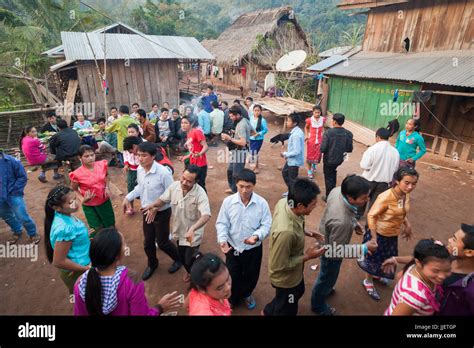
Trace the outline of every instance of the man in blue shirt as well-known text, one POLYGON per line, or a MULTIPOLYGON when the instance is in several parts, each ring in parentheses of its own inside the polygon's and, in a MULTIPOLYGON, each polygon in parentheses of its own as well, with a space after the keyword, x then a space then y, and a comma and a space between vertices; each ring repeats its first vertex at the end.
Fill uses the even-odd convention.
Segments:
MULTIPOLYGON (((299 167, 304 165, 304 133, 298 126, 300 119, 298 114, 290 114, 287 119, 286 124, 289 129, 291 129, 288 146, 288 151, 280 154, 286 161, 285 165, 282 170, 282 176, 289 190, 298 175, 299 167)), ((282 197, 287 197, 288 192, 285 192, 282 197)))
POLYGON ((201 101, 206 112, 209 113, 213 111, 212 106, 212 102, 214 101, 218 102, 218 98, 216 94, 213 92, 214 88, 212 85, 208 85, 207 88, 206 93, 203 93, 202 98, 201 96, 201 101))
POLYGON ((21 237, 24 226, 29 236, 29 241, 35 244, 39 244, 40 238, 37 232, 36 226, 34 222, 27 212, 25 203, 23 197, 25 188, 27 181, 27 175, 20 161, 11 156, 7 155, 0 151, 0 217, 12 228, 13 236, 7 241, 11 244, 16 244, 21 237))
POLYGON ((210 136, 211 132, 211 127, 210 114, 204 109, 203 104, 199 103, 198 104, 198 121, 199 125, 202 129, 204 134, 208 140, 210 136))

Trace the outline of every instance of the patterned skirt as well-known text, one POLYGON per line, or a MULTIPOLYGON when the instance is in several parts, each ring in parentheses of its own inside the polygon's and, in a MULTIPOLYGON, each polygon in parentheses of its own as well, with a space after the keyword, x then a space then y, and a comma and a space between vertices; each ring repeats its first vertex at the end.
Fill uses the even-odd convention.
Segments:
MULTIPOLYGON (((374 276, 382 277, 390 279, 394 279, 396 273, 385 273, 381 268, 384 261, 394 256, 398 256, 398 236, 387 237, 377 234, 377 250, 371 255, 367 255, 362 261, 358 261, 359 267, 366 272, 374 276)), ((363 244, 364 243, 370 240, 371 236, 370 231, 366 229, 363 240, 363 244)))

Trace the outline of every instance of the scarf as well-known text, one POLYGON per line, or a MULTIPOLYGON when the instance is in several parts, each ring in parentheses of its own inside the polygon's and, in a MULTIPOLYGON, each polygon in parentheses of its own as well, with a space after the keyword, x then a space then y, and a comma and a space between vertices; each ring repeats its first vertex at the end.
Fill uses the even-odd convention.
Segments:
POLYGON ((323 127, 324 123, 324 119, 321 115, 318 120, 315 120, 313 116, 311 116, 311 127, 316 129, 315 140, 315 144, 319 144, 319 133, 317 129, 323 127))

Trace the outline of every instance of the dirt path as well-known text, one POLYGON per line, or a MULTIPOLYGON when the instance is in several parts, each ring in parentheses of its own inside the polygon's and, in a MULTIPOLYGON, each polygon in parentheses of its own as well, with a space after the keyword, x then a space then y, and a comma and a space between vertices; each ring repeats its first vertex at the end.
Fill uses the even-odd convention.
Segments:
MULTIPOLYGON (((459 226, 460 222, 473 223, 472 197, 474 190, 473 177, 463 173, 432 169, 427 165, 419 164, 420 181, 412 196, 412 208, 409 217, 414 229, 416 241, 399 241, 400 254, 410 254, 417 239, 432 237, 445 241, 459 226)), ((0 315, 67 315, 73 312, 66 288, 59 278, 57 270, 46 261, 43 243, 40 243, 38 260, 34 263, 27 259, 7 258, 0 259, 0 315)), ((382 299, 377 302, 368 297, 361 285, 363 273, 353 260, 344 260, 336 287, 336 294, 328 301, 337 309, 339 314, 352 315, 381 315, 389 302, 393 285, 389 287, 378 286, 382 299)), ((279 157, 282 147, 269 144, 270 137, 278 133, 283 119, 268 118, 269 130, 261 154, 262 171, 257 178, 256 192, 267 199, 272 209, 286 189, 278 167, 284 161, 279 157)), ((207 226, 201 250, 220 253, 216 243, 215 222, 227 186, 225 164, 216 163, 217 151, 225 149, 222 144, 217 148, 210 148, 208 157, 213 168, 208 171, 207 183, 213 216, 207 226)), ((119 208, 123 197, 117 196, 112 198, 116 209, 117 225, 126 238, 131 253, 125 260, 126 265, 141 274, 146 264, 141 226, 141 218, 137 215, 131 218, 122 215, 119 208)), ((172 261, 159 250, 160 267, 146 284, 147 295, 150 303, 154 305, 163 294, 176 290, 182 293, 187 292, 187 284, 182 282, 183 270, 171 276, 166 271, 172 261)), ((26 193, 26 199, 29 212, 37 223, 41 235, 43 235, 44 202, 48 191, 55 185, 53 181, 43 185, 36 179, 37 173, 30 173, 26 193)), ((244 315, 258 315, 265 304, 271 300, 274 294, 268 275, 268 238, 264 243, 264 253, 260 279, 254 294, 257 301, 257 308, 252 311, 237 307, 233 313, 244 315)), ((299 315, 309 315, 311 290, 318 272, 309 268, 319 261, 306 263, 305 270, 306 293, 300 302, 299 315)), ((338 185, 347 173, 362 173, 358 165, 365 147, 355 143, 354 154, 338 170, 338 185)), ((321 201, 307 220, 307 229, 317 229, 325 204, 321 201)), ((126 191, 125 178, 119 169, 113 168, 110 173, 115 183, 121 190, 126 191)), ((9 228, 0 220, 0 244, 5 245, 9 235, 9 228)), ((322 172, 319 168, 315 180, 324 189, 324 183, 322 172)), ((183 166, 175 161, 175 172, 181 173, 183 166)), ((361 237, 355 236, 352 241, 360 243, 361 237)), ((301 169, 299 174, 304 175, 305 171, 301 169)), ((178 314, 186 314, 181 309, 178 314)), ((82 212, 78 216, 84 218, 82 212)))

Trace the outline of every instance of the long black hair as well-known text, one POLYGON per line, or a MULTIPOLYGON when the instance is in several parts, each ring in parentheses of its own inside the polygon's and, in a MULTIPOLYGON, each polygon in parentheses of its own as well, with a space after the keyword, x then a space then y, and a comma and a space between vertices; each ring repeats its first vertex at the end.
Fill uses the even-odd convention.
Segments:
POLYGON ((138 134, 139 139, 140 138, 144 138, 143 137, 141 133, 138 125, 134 123, 132 123, 128 125, 127 128, 128 130, 128 128, 132 128, 136 130, 138 134))
POLYGON ((404 267, 403 272, 404 274, 409 268, 409 267, 415 264, 415 260, 420 261, 424 265, 430 261, 434 259, 443 259, 450 260, 451 258, 448 250, 442 243, 438 242, 433 239, 421 239, 416 245, 414 251, 414 259, 404 267))
POLYGON ((22 146, 22 142, 23 140, 32 129, 35 128, 34 126, 30 125, 25 127, 22 130, 22 132, 19 139, 19 147, 21 151, 23 151, 22 146))
POLYGON ((45 204, 44 234, 45 235, 44 240, 45 242, 46 254, 49 262, 52 263, 54 251, 50 239, 50 234, 55 212, 54 207, 61 207, 68 193, 73 192, 73 191, 69 186, 59 185, 51 190, 48 195, 45 204))
POLYGON ((212 253, 203 254, 199 253, 195 256, 195 261, 191 267, 190 278, 190 288, 197 290, 206 290, 207 286, 211 283, 213 279, 217 276, 224 270, 226 266, 224 262, 216 255, 212 253))
POLYGON ((98 272, 107 268, 115 262, 122 252, 122 238, 116 229, 112 227, 102 229, 95 235, 91 242, 89 254, 91 262, 91 267, 87 276, 87 282, 85 296, 85 304, 89 315, 104 315, 102 308, 102 288, 100 276, 98 272))
POLYGON ((255 105, 253 109, 258 108, 259 108, 261 113, 260 114, 258 117, 257 125, 256 128, 256 132, 260 132, 262 129, 262 121, 263 117, 262 112, 262 107, 259 105, 255 105))

